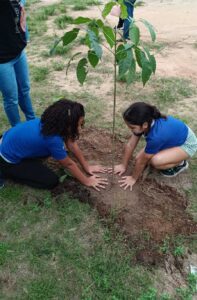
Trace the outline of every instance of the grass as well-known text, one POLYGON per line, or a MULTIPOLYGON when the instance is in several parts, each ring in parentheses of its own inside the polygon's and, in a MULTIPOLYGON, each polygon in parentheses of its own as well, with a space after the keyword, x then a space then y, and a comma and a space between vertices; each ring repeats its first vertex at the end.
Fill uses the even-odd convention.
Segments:
POLYGON ((49 68, 41 66, 42 67, 35 66, 31 66, 30 69, 30 73, 33 80, 33 81, 38 82, 40 82, 46 80, 48 76, 49 72, 49 68))
POLYGON ((87 9, 87 5, 80 3, 82 4, 78 4, 74 5, 72 9, 75 11, 82 11, 87 9))
POLYGON ((150 286, 151 282, 148 270, 132 265, 132 253, 125 244, 121 236, 115 239, 108 229, 102 226, 95 213, 88 205, 82 204, 75 199, 70 199, 67 195, 63 195, 56 200, 52 199, 49 192, 28 190, 24 187, 9 185, 0 193, 1 209, 0 207, 1 218, 0 222, 3 239, 0 245, 0 261, 1 265, 0 276, 0 284, 4 277, 4 283, 0 292, 0 299, 6 299, 11 294, 13 299, 50 299, 54 298, 61 299, 105 299, 118 299, 129 298, 132 294, 132 299, 136 299, 150 286), (44 205, 39 207, 40 199, 44 205), (11 282, 16 282, 12 287, 11 282))
MULTIPOLYGON (((159 295, 158 291, 154 288, 153 275, 154 271, 133 263, 134 250, 125 243, 124 237, 105 227, 95 211, 91 209, 89 205, 80 203, 77 199, 70 199, 66 193, 54 199, 49 192, 35 190, 6 182, 6 187, 0 191, 0 225, 1 229, 0 238, 0 299, 39 299, 80 299, 88 300, 99 299, 120 300, 124 299, 145 300, 172 300, 168 294, 159 295)), ((56 54, 61 56, 62 63, 46 55, 42 57, 44 49, 50 49, 50 38, 46 37, 47 21, 50 17, 52 22, 61 14, 66 13, 66 5, 72 5, 72 9, 94 5, 96 1, 76 1, 66 0, 52 7, 43 9, 30 6, 40 1, 28 0, 28 7, 31 11, 28 21, 31 37, 31 45, 28 50, 31 78, 31 91, 33 102, 37 115, 40 115, 47 106, 63 96, 82 102, 86 106, 87 125, 111 129, 111 103, 108 98, 112 96, 112 90, 103 98, 95 96, 106 72, 112 73, 112 69, 101 66, 98 70, 98 78, 88 74, 90 84, 97 81, 94 93, 89 90, 87 85, 73 93, 57 88, 55 80, 51 83, 47 78, 53 78, 53 71, 63 72, 64 62, 63 58, 69 56, 70 47, 58 46, 56 54), (31 57, 36 55, 38 61, 32 65, 31 57)), ((177 78, 156 78, 152 79, 145 89, 141 88, 138 77, 132 86, 126 87, 123 81, 118 83, 119 106, 117 111, 116 132, 120 135, 123 131, 128 133, 121 116, 121 111, 132 101, 139 101, 144 100, 153 103, 166 110, 173 106, 176 113, 178 102, 195 94, 194 87, 188 80, 177 78)), ((190 242, 189 238, 185 240, 180 239, 173 244, 174 255, 180 256, 188 245, 192 251, 197 252, 197 244, 194 239, 190 242)), ((195 278, 188 278, 188 287, 180 287, 176 292, 178 299, 190 299, 194 291, 195 278)), ((187 193, 191 203, 189 210, 196 218, 197 206, 196 198, 197 188, 195 184, 187 193)), ((193 182, 197 180, 196 158, 191 161, 190 166, 193 182)), ((2 129, 9 128, 4 112, 1 116, 2 129)), ((163 244, 163 251, 169 251, 168 243, 163 244)), ((155 50, 160 51, 162 44, 155 44, 155 50)), ((191 126, 195 121, 195 117, 191 120, 191 126)), ((185 114, 185 119, 189 118, 185 114)))
POLYGON ((155 80, 153 84, 155 89, 154 96, 155 99, 157 103, 163 106, 163 105, 170 104, 176 101, 181 100, 185 98, 188 98, 196 93, 194 87, 190 81, 185 79, 177 78, 173 77, 171 78, 162 78, 155 80))
POLYGON ((88 6, 101 5, 102 3, 102 1, 96 0, 81 0, 77 1, 67 0, 62 0, 62 4, 63 3, 67 5, 83 5, 88 6))
POLYGON ((73 18, 69 16, 65 15, 61 15, 63 16, 59 16, 54 20, 56 21, 54 21, 58 28, 59 29, 65 29, 67 26, 67 24, 72 24, 73 18))
POLYGON ((52 66, 55 72, 56 71, 60 71, 64 70, 65 66, 63 62, 53 62, 52 66))

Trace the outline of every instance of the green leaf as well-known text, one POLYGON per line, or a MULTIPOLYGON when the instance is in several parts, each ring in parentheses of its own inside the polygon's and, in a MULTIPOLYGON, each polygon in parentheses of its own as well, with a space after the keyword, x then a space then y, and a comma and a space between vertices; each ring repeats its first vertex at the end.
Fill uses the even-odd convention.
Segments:
POLYGON ((92 21, 92 19, 84 17, 81 17, 81 16, 77 18, 72 22, 75 24, 79 24, 90 23, 88 22, 92 21))
POLYGON ((126 57, 124 59, 120 60, 119 65, 119 74, 120 78, 122 76, 128 71, 132 64, 133 58, 133 54, 132 50, 127 50, 126 53, 126 57))
POLYGON ((78 63, 76 71, 77 73, 77 78, 79 82, 83 85, 84 82, 86 78, 88 72, 87 70, 87 66, 88 62, 86 58, 82 58, 78 63))
POLYGON ((105 5, 103 10, 102 13, 103 18, 107 18, 105 17, 110 13, 113 6, 117 5, 117 3, 113 1, 112 1, 110 2, 109 2, 105 5))
POLYGON ((136 62, 133 58, 132 62, 131 66, 130 66, 128 74, 126 79, 127 81, 128 86, 130 84, 135 80, 136 70, 136 62))
POLYGON ((68 70, 70 66, 72 61, 79 55, 83 52, 78 52, 74 54, 70 59, 67 65, 66 72, 66 76, 68 74, 68 70))
POLYGON ((137 46, 139 44, 140 36, 140 31, 138 27, 136 26, 134 22, 132 22, 130 26, 129 35, 130 38, 134 45, 137 46))
POLYGON ((89 37, 90 43, 92 50, 96 53, 97 57, 101 59, 102 55, 102 48, 99 43, 98 41, 98 37, 96 35, 92 30, 88 30, 88 32, 87 32, 89 37))
POLYGON ((147 60, 146 57, 145 53, 139 48, 137 46, 135 49, 136 62, 137 61, 139 67, 142 68, 143 62, 147 60))
POLYGON ((126 58, 127 54, 125 48, 123 44, 122 44, 118 46, 116 50, 116 58, 117 62, 118 62, 123 59, 126 58))
POLYGON ((144 86, 149 79, 152 73, 152 69, 149 62, 147 61, 143 63, 142 68, 142 80, 144 86))
POLYGON ((99 28, 102 28, 104 25, 103 21, 101 19, 97 19, 99 20, 96 20, 96 23, 99 28))
POLYGON ((115 43, 115 36, 114 31, 111 27, 107 26, 104 26, 103 28, 103 32, 106 40, 111 48, 113 48, 113 47, 115 43))
POLYGON ((147 47, 143 47, 147 55, 151 68, 152 68, 152 71, 155 75, 156 67, 156 61, 154 55, 151 55, 148 48, 147 47))
POLYGON ((65 33, 63 37, 62 36, 63 44, 64 46, 68 45, 70 43, 75 40, 79 32, 79 29, 78 28, 74 28, 74 29, 70 31, 65 33))
POLYGON ((88 59, 91 65, 95 68, 99 61, 99 59, 95 52, 90 50, 88 52, 88 59))
POLYGON ((125 19, 128 17, 128 13, 126 5, 123 3, 120 5, 121 11, 121 13, 120 18, 125 19))
POLYGON ((152 41, 154 42, 156 39, 156 35, 153 25, 151 24, 147 21, 143 19, 139 20, 144 24, 149 31, 151 36, 152 41))
POLYGON ((155 75, 156 69, 156 61, 154 55, 151 55, 149 59, 152 70, 155 75))

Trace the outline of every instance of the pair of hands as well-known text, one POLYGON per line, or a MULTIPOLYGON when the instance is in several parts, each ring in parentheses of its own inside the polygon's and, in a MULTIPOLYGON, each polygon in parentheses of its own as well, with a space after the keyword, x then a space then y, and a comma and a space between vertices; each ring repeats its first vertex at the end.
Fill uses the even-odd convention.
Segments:
MULTIPOLYGON (((88 173, 93 176, 89 177, 89 179, 88 186, 92 187, 98 191, 100 191, 100 187, 101 188, 105 189, 108 184, 108 183, 107 179, 99 177, 93 173, 104 173, 109 172, 107 173, 112 173, 112 168, 105 168, 101 166, 97 165, 94 166, 89 166, 88 173)), ((120 186, 121 187, 125 190, 129 187, 131 192, 132 190, 132 188, 136 181, 132 176, 123 176, 121 180, 119 180, 120 186)), ((121 176, 121 175, 125 173, 126 169, 124 165, 120 164, 121 165, 116 165, 114 168, 114 174, 121 176)))
MULTIPOLYGON (((120 187, 122 187, 125 191, 128 188, 130 188, 130 191, 132 191, 133 186, 136 182, 136 178, 135 180, 132 176, 122 176, 121 180, 117 181, 120 183, 120 187)), ((119 164, 114 167, 114 173, 115 175, 119 175, 120 176, 126 172, 126 168, 123 164, 119 164)), ((112 173, 112 168, 111 169, 110 167, 109 172, 112 173)))

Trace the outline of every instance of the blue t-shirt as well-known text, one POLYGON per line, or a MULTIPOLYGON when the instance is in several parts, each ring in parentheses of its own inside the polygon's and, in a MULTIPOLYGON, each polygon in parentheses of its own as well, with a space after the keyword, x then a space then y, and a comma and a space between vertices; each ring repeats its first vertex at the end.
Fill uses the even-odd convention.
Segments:
POLYGON ((182 121, 175 118, 171 116, 168 116, 167 119, 160 118, 155 120, 154 124, 151 128, 147 135, 145 135, 145 138, 147 143, 145 149, 145 153, 150 154, 155 154, 162 150, 183 145, 186 140, 188 133, 188 128, 182 121))
POLYGON ((51 136, 43 136, 41 132, 41 122, 39 118, 18 124, 4 133, 2 143, 0 146, 0 153, 4 159, 12 163, 19 163, 23 159, 28 158, 43 157, 52 156, 54 159, 59 160, 66 158, 67 154, 65 148, 63 139, 59 136, 55 135, 51 136))

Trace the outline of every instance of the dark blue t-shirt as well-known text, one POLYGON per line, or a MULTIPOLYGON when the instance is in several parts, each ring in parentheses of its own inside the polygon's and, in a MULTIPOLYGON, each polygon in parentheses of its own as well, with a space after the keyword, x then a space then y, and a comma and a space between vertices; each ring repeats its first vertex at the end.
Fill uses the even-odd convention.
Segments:
POLYGON ((28 158, 43 157, 52 156, 54 159, 59 160, 66 158, 67 154, 65 148, 63 139, 59 136, 56 135, 52 136, 43 136, 41 133, 41 122, 39 118, 18 124, 4 133, 2 143, 0 146, 0 153, 4 159, 12 163, 19 163, 23 159, 28 158))
POLYGON ((145 153, 150 154, 155 154, 162 150, 166 149, 183 145, 187 137, 188 133, 188 128, 182 121, 175 118, 171 116, 168 116, 167 119, 159 118, 161 119, 156 119, 148 134, 145 137, 147 143, 145 149, 145 153))

